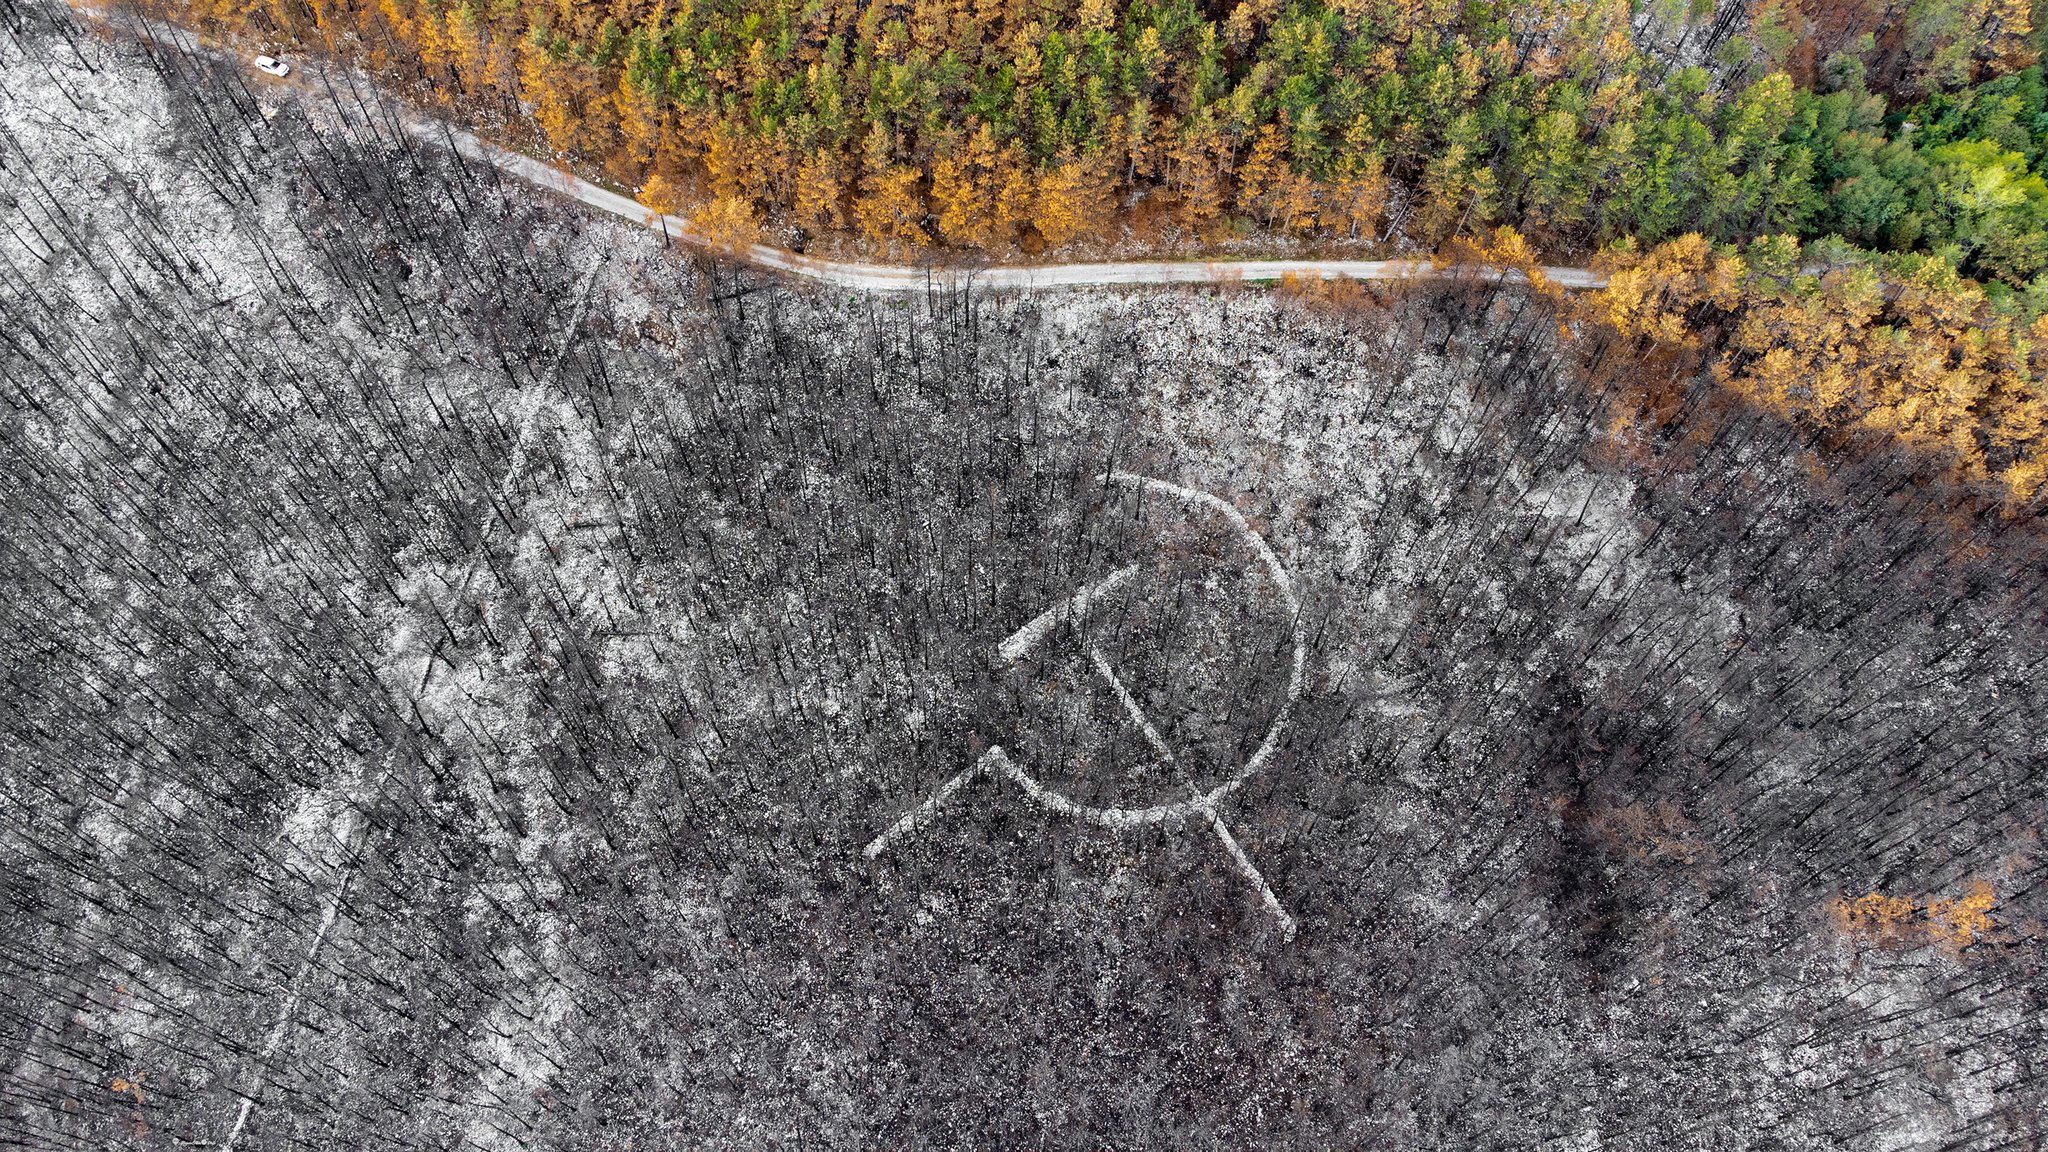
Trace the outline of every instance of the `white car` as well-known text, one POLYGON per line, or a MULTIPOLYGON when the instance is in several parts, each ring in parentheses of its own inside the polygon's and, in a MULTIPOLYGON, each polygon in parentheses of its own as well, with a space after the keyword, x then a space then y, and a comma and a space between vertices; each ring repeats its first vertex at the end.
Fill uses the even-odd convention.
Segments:
POLYGON ((279 60, 269 55, 259 55, 254 57, 252 62, 257 69, 274 77, 285 77, 290 71, 290 66, 279 60))

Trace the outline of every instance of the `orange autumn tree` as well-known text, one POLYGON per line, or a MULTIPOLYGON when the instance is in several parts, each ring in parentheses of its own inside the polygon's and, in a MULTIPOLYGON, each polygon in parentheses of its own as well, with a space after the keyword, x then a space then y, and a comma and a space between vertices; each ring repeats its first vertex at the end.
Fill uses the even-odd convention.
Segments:
POLYGON ((1198 115, 1194 122, 1181 133, 1167 151, 1168 188, 1176 194, 1178 201, 1176 216, 1182 226, 1199 235, 1204 235, 1220 220, 1228 203, 1226 182, 1232 167, 1229 159, 1232 149, 1221 128, 1205 115, 1198 115))
POLYGON ((522 98, 533 108, 534 118, 552 147, 561 152, 572 151, 581 137, 582 121, 574 99, 574 82, 563 65, 554 59, 545 47, 530 40, 522 43, 519 75, 522 98))
POLYGON ((805 159, 796 171, 792 210, 795 222, 801 227, 816 231, 833 229, 843 226, 846 219, 841 200, 847 186, 842 164, 831 153, 817 153, 805 159))
POLYGON ((2016 343, 2015 354, 2025 358, 2025 371, 1997 380, 1989 399, 1989 444, 1999 481, 2020 500, 2031 500, 2041 493, 2048 476, 2048 410, 2048 350, 2048 316, 2037 317, 2016 343))
POLYGON ((2048 325, 2022 322, 1996 308, 1982 288, 1935 259, 1894 272, 1864 261, 1806 268, 1807 254, 1791 237, 1766 238, 1740 254, 1689 235, 1642 252, 1626 245, 1604 258, 1610 283, 1581 302, 1580 315, 1597 330, 1652 346, 1705 349, 1713 354, 1710 370, 1716 382, 1746 403, 1812 430, 1868 433, 1905 445, 2017 511, 2039 498, 2048 479, 2048 340, 2048 325))
POLYGON ((886 251, 896 252, 916 250, 930 240, 922 225, 925 211, 917 190, 919 175, 915 168, 900 165, 885 168, 864 178, 853 211, 862 237, 886 251))
POLYGON ((1992 932, 1996 925, 1992 913, 1997 903, 1995 890, 1989 879, 1977 878, 1963 895, 1951 898, 1914 898, 1882 894, 1875 891, 1852 897, 1845 896, 1830 903, 1827 913, 1836 931, 1845 937, 1885 947, 1909 949, 1932 945, 1957 953, 1992 932))
POLYGON ((658 214, 669 215, 680 212, 683 205, 682 191, 660 172, 654 172, 639 191, 638 202, 658 214))
POLYGON ((1914 919, 1919 909, 1914 900, 1872 892, 1854 898, 1844 897, 1831 903, 1829 910, 1837 931, 1844 935, 1876 943, 1896 945, 1907 943, 1915 936, 1917 928, 1914 919))
POLYGON ((449 41, 450 65, 466 94, 480 96, 501 90, 508 79, 502 64, 502 51, 492 42, 471 6, 465 4, 451 9, 446 18, 446 33, 449 41))
POLYGON ((611 96, 619 126, 619 143, 609 166, 615 176, 628 181, 647 171, 653 164, 671 130, 657 103, 641 86, 622 74, 618 87, 611 96))
POLYGON ((1067 156, 1049 170, 1039 175, 1031 204, 1030 221, 1047 243, 1056 247, 1065 245, 1099 227, 1109 209, 1109 200, 1097 173, 1089 160, 1067 156))
POLYGON ((939 229, 946 240, 978 248, 996 248, 1010 243, 1031 207, 1031 182, 1021 153, 1013 146, 998 149, 992 127, 979 122, 969 134, 964 147, 944 150, 933 166, 932 193, 939 229))
POLYGON ((1327 191, 1323 220, 1348 240, 1377 240, 1387 206, 1390 188, 1382 158, 1375 153, 1366 153, 1345 161, 1340 168, 1338 177, 1327 191))
POLYGON ((1509 226, 1499 226, 1485 239, 1453 242, 1443 253, 1449 263, 1493 270, 1510 274, 1525 284, 1533 295, 1557 303, 1564 301, 1564 291, 1545 274, 1539 253, 1521 233, 1509 226))
POLYGON ((1248 155, 1238 169, 1235 193, 1235 202, 1240 211, 1257 216, 1270 223, 1271 215, 1268 193, 1291 177, 1292 173, 1284 154, 1285 138, 1279 125, 1267 125, 1258 131, 1248 155))
POLYGON ((1816 426, 1837 426, 1862 420, 1871 407, 1866 387, 1873 379, 1862 362, 1864 335, 1877 313, 1879 284, 1874 272, 1860 268, 1831 272, 1823 277, 1820 292, 1754 295, 1738 313, 1717 372, 1724 383, 1746 399, 1782 416, 1800 418, 1816 426))
POLYGON ((1739 258, 1720 251, 1698 234, 1687 234, 1642 254, 1630 243, 1605 252, 1597 265, 1609 275, 1606 288, 1589 296, 1585 313, 1597 323, 1622 336, 1641 341, 1687 347, 1694 343, 1705 313, 1722 313, 1737 302, 1744 268, 1739 258))
POLYGON ((759 222, 751 203, 741 196, 727 195, 719 197, 690 217, 689 222, 693 230, 704 243, 715 251, 729 255, 741 255, 757 241, 759 237, 759 222))

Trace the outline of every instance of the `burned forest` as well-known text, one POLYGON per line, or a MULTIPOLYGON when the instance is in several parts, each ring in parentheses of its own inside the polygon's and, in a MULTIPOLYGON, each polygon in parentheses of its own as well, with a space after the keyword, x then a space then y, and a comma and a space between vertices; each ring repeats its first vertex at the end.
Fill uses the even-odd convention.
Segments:
POLYGON ((1544 294, 1481 277, 1323 297, 1260 287, 866 294, 783 281, 590 214, 433 145, 365 91, 282 97, 212 59, 92 31, 60 10, 9 3, 0 24, 0 1144, 28 1149, 823 1148, 2036 1149, 2048 1138, 2042 917, 2048 638, 2040 529, 1881 443, 1843 443, 1750 407, 1619 337, 1584 338, 1544 294))

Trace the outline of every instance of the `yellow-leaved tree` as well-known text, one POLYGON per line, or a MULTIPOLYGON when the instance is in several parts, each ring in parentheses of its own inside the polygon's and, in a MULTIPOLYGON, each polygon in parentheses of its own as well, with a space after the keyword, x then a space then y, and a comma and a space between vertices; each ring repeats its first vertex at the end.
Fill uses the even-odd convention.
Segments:
POLYGON ((640 191, 638 198, 639 203, 658 214, 667 215, 678 213, 682 207, 681 189, 659 170, 650 175, 640 191))
POLYGON ((792 204, 792 212, 797 224, 807 229, 821 231, 841 227, 846 222, 842 199, 846 184, 843 164, 834 151, 826 149, 814 152, 803 160, 796 173, 792 204))
POLYGON ((619 144, 611 164, 614 176, 630 182, 649 169, 663 145, 667 132, 659 107, 650 95, 623 73, 611 98, 615 107, 619 126, 619 144))
POLYGON ((987 249, 1009 244, 1029 207, 1030 183, 1021 154, 1013 147, 998 149, 991 126, 981 122, 974 127, 962 147, 942 149, 933 165, 932 198, 941 234, 951 242, 987 249))
POLYGON ((1699 234, 1687 234, 1643 253, 1630 242, 1604 252, 1598 263, 1608 274, 1608 285, 1585 300, 1596 320, 1620 335, 1645 342, 1690 347, 1696 343, 1701 307, 1730 308, 1739 300, 1743 265, 1739 257, 1719 251, 1699 234))
POLYGON ((1221 216, 1226 205, 1225 180, 1229 172, 1229 149, 1222 132, 1204 108, 1180 134, 1168 151, 1167 162, 1169 185, 1179 196, 1177 217, 1181 225, 1198 234, 1205 234, 1221 216))
POLYGON ((1989 439, 1999 480, 2015 503, 2031 502, 2048 482, 2048 385, 2048 332, 2048 315, 2036 318, 2014 350, 2019 371, 2000 377, 1991 399, 1989 439))
POLYGON ((1088 160, 1067 155, 1051 168, 1039 174, 1031 207, 1030 221, 1049 246, 1060 247, 1068 244, 1101 225, 1109 209, 1109 198, 1102 181, 1088 160))
POLYGON ((1365 153, 1349 159, 1342 165, 1336 178, 1325 191, 1326 205, 1322 214, 1327 224, 1348 240, 1378 240, 1388 199, 1388 184, 1382 159, 1377 153, 1365 153))
POLYGON ((707 206, 690 216, 690 224, 697 237, 707 246, 720 253, 736 256, 742 255, 759 239, 759 222, 751 203, 743 197, 734 195, 716 196, 707 206))
POLYGON ((542 129, 550 145, 559 152, 570 152, 576 147, 581 121, 573 100, 573 83, 564 65, 554 59, 543 46, 527 39, 521 46, 520 86, 523 99, 534 109, 534 118, 542 129))
POLYGON ((917 191, 919 173, 913 167, 897 165, 870 174, 863 178, 861 192, 854 206, 855 221, 863 237, 887 252, 913 250, 927 243, 929 239, 922 225, 925 210, 917 191))

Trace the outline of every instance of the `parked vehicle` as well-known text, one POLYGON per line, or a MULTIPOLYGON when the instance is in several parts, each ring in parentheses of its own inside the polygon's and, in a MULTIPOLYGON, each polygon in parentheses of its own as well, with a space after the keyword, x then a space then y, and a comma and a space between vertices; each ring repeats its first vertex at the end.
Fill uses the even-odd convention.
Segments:
POLYGON ((283 77, 289 74, 290 70, 289 65, 269 55, 259 55, 254 57, 253 64, 259 70, 274 77, 283 77))

